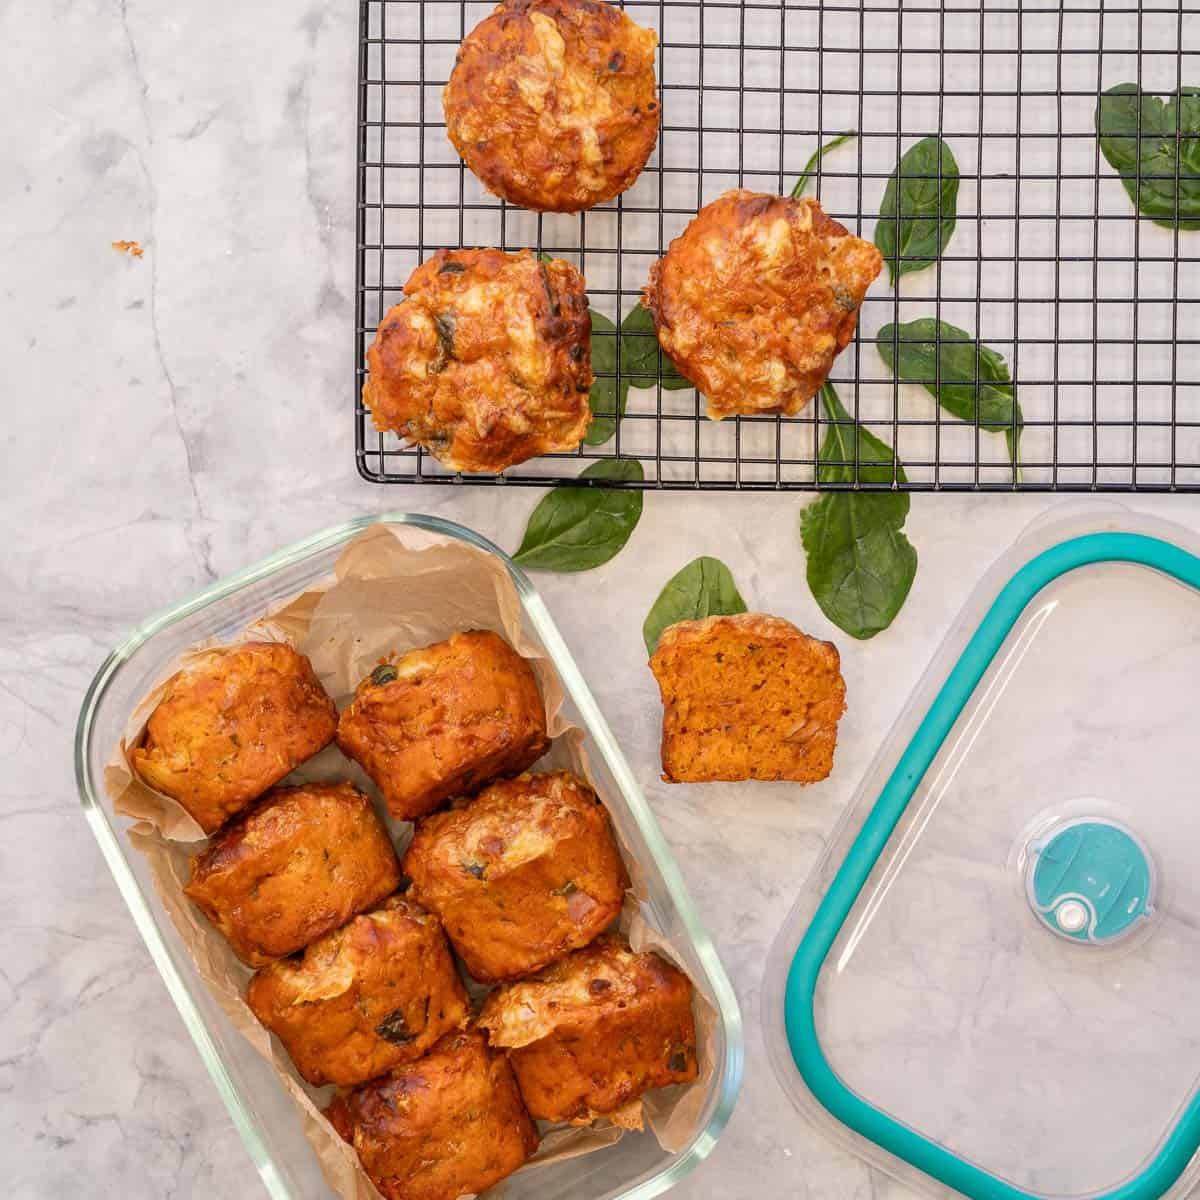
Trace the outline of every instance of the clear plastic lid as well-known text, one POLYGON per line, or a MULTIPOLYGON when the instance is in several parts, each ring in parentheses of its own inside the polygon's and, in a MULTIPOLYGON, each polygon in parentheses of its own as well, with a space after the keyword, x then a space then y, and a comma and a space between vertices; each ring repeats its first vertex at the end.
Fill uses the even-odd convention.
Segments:
POLYGON ((1186 1194, 1194 1180, 1200 1127, 1200 580, 1194 539, 1177 528, 1106 510, 1097 516, 1037 527, 1001 558, 973 596, 868 773, 855 802, 773 948, 764 991, 767 1035, 780 1080, 801 1109, 836 1130, 864 1157, 911 1182, 979 1197, 1119 1196, 1131 1200, 1186 1194))

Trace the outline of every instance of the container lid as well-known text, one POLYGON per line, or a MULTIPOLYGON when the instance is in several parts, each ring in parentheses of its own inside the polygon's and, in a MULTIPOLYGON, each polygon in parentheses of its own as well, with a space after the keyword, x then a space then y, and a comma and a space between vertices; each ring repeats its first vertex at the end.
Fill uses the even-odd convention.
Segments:
POLYGON ((1037 528, 1000 560, 969 602, 868 773, 857 799, 775 944, 764 989, 767 1032, 779 1079, 799 1106, 878 1166, 939 1195, 950 1189, 981 1200, 1080 1196, 1143 1200, 1187 1194, 1195 1180, 1200 1135, 1200 548, 1178 527, 1107 513, 1037 528))

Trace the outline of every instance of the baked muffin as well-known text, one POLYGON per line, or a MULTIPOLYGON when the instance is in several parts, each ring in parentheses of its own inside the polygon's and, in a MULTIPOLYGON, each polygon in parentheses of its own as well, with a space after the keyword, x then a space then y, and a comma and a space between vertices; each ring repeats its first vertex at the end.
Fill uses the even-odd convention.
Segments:
POLYGON ((439 916, 471 975, 483 982, 515 978, 538 969, 571 950, 588 944, 619 915, 628 881, 605 808, 588 785, 566 770, 524 776, 488 786, 473 800, 420 821, 402 866, 412 880, 412 896, 439 916))
POLYGON ((755 780, 789 780, 807 783, 825 779, 831 771, 839 721, 845 710, 845 687, 836 646, 807 636, 785 620, 762 614, 750 613, 679 622, 665 629, 649 664, 659 684, 664 711, 662 741, 663 779, 668 782, 755 780))
POLYGON ((797 414, 823 385, 836 356, 851 340, 865 293, 882 268, 883 259, 875 245, 853 236, 809 197, 796 199, 734 189, 704 207, 652 268, 642 299, 652 315, 661 346, 679 370, 708 400, 708 415, 716 420, 734 414, 797 414))
POLYGON ((499 636, 489 631, 468 631, 381 664, 358 686, 354 700, 340 716, 336 741, 345 754, 359 763, 382 791, 391 813, 397 818, 411 820, 429 813, 450 798, 465 793, 498 776, 521 773, 549 748, 543 702, 531 666, 499 636))
POLYGON ((692 985, 682 973, 654 953, 634 954, 617 936, 607 935, 556 963, 535 978, 499 987, 488 996, 479 1020, 493 1046, 506 1049, 527 1107, 534 1119, 585 1124, 600 1116, 616 1123, 640 1128, 640 1105, 633 1104, 649 1089, 694 1081, 697 1076, 696 1036, 691 1004, 692 985))
POLYGON ((490 191, 517 205, 539 211, 572 212, 606 201, 631 186, 649 158, 658 136, 659 114, 654 67, 657 34, 634 23, 623 11, 599 0, 507 0, 471 32, 463 42, 443 96, 448 136, 463 160, 490 191))
POLYGON ((368 798, 349 783, 278 788, 220 830, 191 862, 191 879, 184 891, 228 940, 237 956, 250 966, 260 966, 301 949, 386 897, 400 885, 399 865, 389 836, 368 798))
POLYGON ((307 658, 284 643, 249 643, 200 654, 167 682, 163 697, 149 718, 143 740, 129 752, 132 767, 149 786, 177 800, 208 834, 333 740, 337 719, 336 706, 324 691, 307 658))
POLYGON ((469 1015, 469 1002, 438 919, 402 895, 393 895, 380 906, 311 943, 299 958, 281 959, 258 971, 249 984, 246 1001, 259 1020, 280 1038, 301 1075, 312 1085, 355 1085, 423 1055, 441 1036, 464 1025, 469 1015))
POLYGON ((378 431, 391 431, 421 446, 449 469, 464 472, 498 472, 541 454, 572 451, 581 444, 591 419, 591 324, 583 278, 575 267, 559 259, 540 263, 528 249, 512 254, 495 249, 441 251, 418 267, 405 285, 406 300, 388 310, 367 353, 369 372, 362 395, 378 431))
POLYGON ((386 1200, 457 1200, 461 1196, 480 1193, 520 1167, 537 1149, 538 1137, 524 1107, 506 1058, 490 1051, 481 1032, 473 1030, 445 1036, 426 1056, 334 1100, 326 1114, 338 1133, 355 1148, 362 1166, 386 1200))

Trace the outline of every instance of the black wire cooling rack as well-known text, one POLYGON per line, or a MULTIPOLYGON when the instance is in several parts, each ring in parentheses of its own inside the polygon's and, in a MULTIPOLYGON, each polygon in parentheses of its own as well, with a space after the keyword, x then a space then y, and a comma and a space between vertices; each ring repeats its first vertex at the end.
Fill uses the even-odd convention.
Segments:
POLYGON ((694 390, 634 389, 612 439, 574 454, 543 457, 495 477, 455 476, 423 452, 375 431, 360 399, 366 346, 414 267, 439 248, 483 245, 544 250, 581 266, 593 308, 617 322, 635 305, 650 266, 702 205, 732 187, 787 193, 817 146, 852 130, 858 137, 822 160, 811 188, 831 215, 871 239, 886 182, 902 152, 922 137, 938 135, 952 148, 961 173, 955 234, 938 264, 890 286, 884 273, 866 297, 855 341, 838 359, 831 377, 847 410, 895 448, 912 490, 1200 490, 1200 233, 1165 229, 1138 215, 1119 178, 1100 153, 1093 119, 1100 92, 1127 81, 1160 96, 1200 82, 1200 5, 1183 3, 984 3, 625 0, 631 18, 658 31, 663 123, 656 152, 635 185, 616 201, 583 214, 532 214, 494 199, 461 164, 445 134, 440 96, 460 41, 493 6, 460 0, 360 0, 355 448, 361 474, 376 482, 491 482, 541 485, 572 482, 590 460, 622 456, 642 463, 645 487, 680 489, 810 489, 817 486, 817 458, 827 422, 816 402, 795 418, 747 417, 711 422, 694 390), (883 324, 932 316, 967 330, 1007 359, 1024 419, 1020 473, 1013 473, 1003 437, 952 418, 919 386, 896 383, 874 344, 883 324))

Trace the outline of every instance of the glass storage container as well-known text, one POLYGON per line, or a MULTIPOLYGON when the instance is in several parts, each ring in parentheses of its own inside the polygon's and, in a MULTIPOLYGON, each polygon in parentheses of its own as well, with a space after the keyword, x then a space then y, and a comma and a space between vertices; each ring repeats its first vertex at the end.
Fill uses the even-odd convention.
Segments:
POLYGON ((506 1200, 647 1200, 677 1183, 711 1152, 732 1110, 742 1077, 743 1033, 736 999, 713 946, 685 890, 679 870, 636 781, 538 593, 523 572, 485 538, 450 522, 420 515, 390 514, 361 518, 314 535, 218 583, 141 625, 101 666, 86 694, 76 731, 76 774, 84 813, 139 930, 230 1113, 269 1194, 279 1200, 315 1200, 331 1196, 291 1102, 272 1069, 238 1034, 203 984, 153 886, 145 863, 121 832, 129 822, 115 813, 103 786, 104 766, 134 707, 179 652, 204 639, 230 637, 272 607, 301 592, 329 573, 346 542, 377 522, 407 525, 464 541, 499 558, 507 568, 520 599, 525 632, 554 663, 566 692, 565 715, 589 735, 591 771, 610 799, 610 815, 645 876, 647 896, 641 914, 676 947, 693 982, 716 1012, 713 1068, 689 1144, 675 1154, 661 1148, 651 1133, 626 1135, 613 1146, 511 1177, 503 1187, 506 1200))

